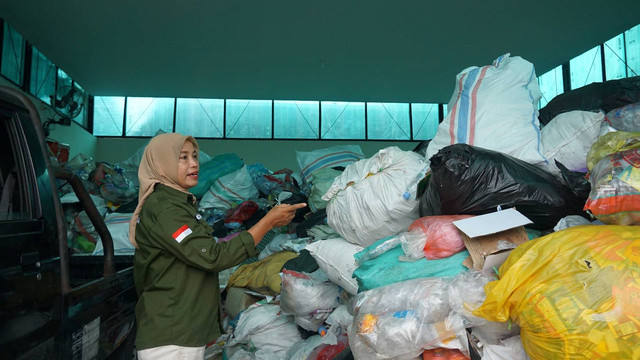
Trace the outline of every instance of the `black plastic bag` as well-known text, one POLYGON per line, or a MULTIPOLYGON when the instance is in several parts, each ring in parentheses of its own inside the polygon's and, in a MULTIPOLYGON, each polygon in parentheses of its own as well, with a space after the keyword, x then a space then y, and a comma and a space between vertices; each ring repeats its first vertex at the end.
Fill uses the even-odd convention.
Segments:
POLYGON ((590 111, 600 109, 607 113, 612 110, 633 103, 640 102, 640 76, 633 77, 594 83, 566 92, 555 97, 548 103, 544 107, 539 110, 539 120, 541 125, 546 125, 556 116, 562 113, 575 110, 579 110, 590 111))
POLYGON ((464 144, 455 144, 443 148, 431 158, 431 175, 426 189, 420 200, 420 216, 465 214, 478 215, 494 212, 500 206, 505 209, 514 207, 533 222, 532 228, 542 230, 553 228, 560 219, 568 215, 586 215, 582 211, 585 201, 578 196, 567 186, 545 171, 530 164, 505 154, 464 144))

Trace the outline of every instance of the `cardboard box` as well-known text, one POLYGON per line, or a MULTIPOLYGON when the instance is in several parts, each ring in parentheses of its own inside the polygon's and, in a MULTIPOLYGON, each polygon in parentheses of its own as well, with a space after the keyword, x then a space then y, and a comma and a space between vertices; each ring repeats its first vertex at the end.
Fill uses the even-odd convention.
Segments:
POLYGON ((463 264, 469 268, 473 268, 477 270, 492 270, 495 266, 496 270, 506 259, 510 251, 518 245, 528 241, 528 236, 523 226, 533 222, 520 213, 514 208, 452 222, 459 230, 470 255, 463 264))

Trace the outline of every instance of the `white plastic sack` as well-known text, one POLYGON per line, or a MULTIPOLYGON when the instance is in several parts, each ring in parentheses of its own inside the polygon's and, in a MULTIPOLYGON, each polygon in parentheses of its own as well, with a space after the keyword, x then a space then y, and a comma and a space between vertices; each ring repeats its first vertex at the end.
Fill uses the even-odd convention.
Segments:
POLYGON ((242 347, 242 344, 252 344, 257 350, 254 358, 269 358, 282 359, 290 347, 301 339, 297 326, 289 321, 286 316, 280 313, 280 306, 273 304, 262 304, 258 303, 251 306, 241 314, 233 334, 233 338, 228 342, 228 347, 242 347), (259 357, 259 353, 264 354, 259 357))
POLYGON ((332 239, 320 240, 307 245, 306 248, 318 264, 318 265, 332 282, 338 285, 352 295, 356 295, 358 288, 357 282, 352 276, 353 272, 356 268, 354 255, 363 250, 362 246, 350 243, 341 238, 334 238, 332 239))
MULTIPOLYGON (((113 241, 114 255, 133 255, 135 250, 132 243, 129 240, 129 224, 132 214, 130 213, 108 213, 105 217, 104 221, 111 235, 113 241)), ((92 255, 104 255, 104 250, 102 240, 98 239, 92 255)))
POLYGON ((604 117, 604 112, 599 112, 581 111, 577 110, 560 114, 551 120, 541 131, 541 138, 543 153, 549 163, 542 168, 561 177, 560 170, 556 167, 554 159, 558 161, 572 171, 581 170, 587 168, 586 160, 587 154, 591 147, 598 137, 604 117))
POLYGON ((316 331, 333 310, 339 305, 339 299, 340 291, 338 286, 330 281, 321 270, 310 274, 302 272, 291 271, 284 269, 282 275, 282 290, 280 300, 280 305, 283 314, 291 315, 295 315, 295 322, 306 330, 312 331, 316 331))
POLYGON ((482 360, 530 360, 523 347, 520 336, 518 335, 501 341, 500 344, 493 345, 491 344, 484 346, 482 360))
POLYGON ((512 57, 508 53, 496 59, 493 64, 481 67, 473 66, 465 69, 457 75, 456 86, 448 106, 448 113, 438 127, 436 135, 427 147, 427 160, 444 147, 458 143, 464 143, 504 153, 533 164, 545 161, 541 153, 537 102, 542 97, 533 65, 519 56, 512 57))
POLYGON ((346 167, 342 174, 335 179, 331 187, 322 198, 329 201, 326 209, 328 224, 347 241, 366 247, 379 239, 406 231, 409 225, 419 217, 418 207, 419 202, 416 198, 417 184, 424 176, 427 164, 419 154, 393 146, 381 150, 371 158, 361 160, 346 167))
POLYGON ((201 199, 199 209, 201 210, 209 208, 214 208, 224 210, 232 208, 244 201, 250 199, 256 199, 260 196, 258 190, 254 185, 253 180, 245 165, 241 168, 231 173, 217 179, 201 199))

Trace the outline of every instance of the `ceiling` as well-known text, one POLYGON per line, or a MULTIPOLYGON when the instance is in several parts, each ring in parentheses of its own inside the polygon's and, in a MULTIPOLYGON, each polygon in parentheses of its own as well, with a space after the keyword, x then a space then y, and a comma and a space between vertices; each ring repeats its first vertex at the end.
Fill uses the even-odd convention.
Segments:
POLYGON ((252 99, 408 102, 448 102, 454 87, 456 74, 466 67, 487 65, 503 53, 521 56, 534 64, 538 76, 591 48, 640 23, 640 0, 622 0, 607 2, 600 0, 563 1, 553 0, 447 0, 443 1, 411 0, 268 0, 113 0, 109 1, 33 0, 0 0, 0 16, 94 96, 153 96, 252 99))

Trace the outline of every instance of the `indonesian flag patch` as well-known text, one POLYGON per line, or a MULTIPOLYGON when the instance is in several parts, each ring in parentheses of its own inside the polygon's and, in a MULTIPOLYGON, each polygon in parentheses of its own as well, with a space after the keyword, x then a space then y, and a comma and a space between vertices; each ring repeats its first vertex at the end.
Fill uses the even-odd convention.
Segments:
POLYGON ((172 234, 172 237, 179 243, 181 243, 186 237, 192 233, 192 230, 185 224, 172 234))

